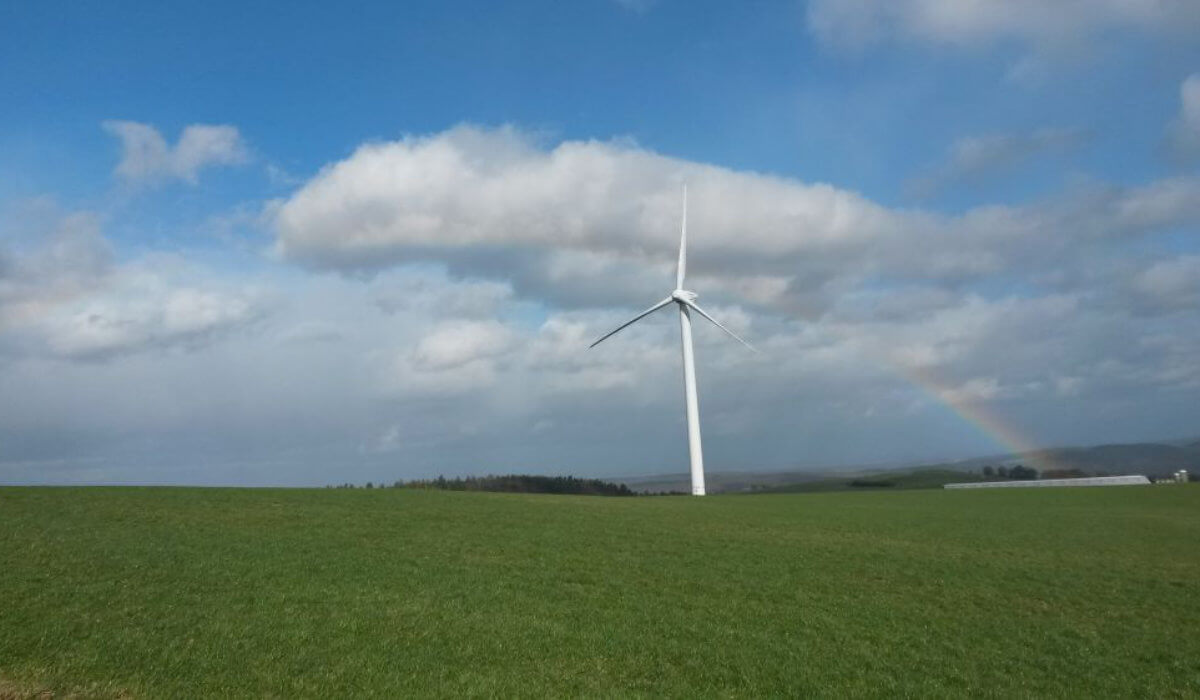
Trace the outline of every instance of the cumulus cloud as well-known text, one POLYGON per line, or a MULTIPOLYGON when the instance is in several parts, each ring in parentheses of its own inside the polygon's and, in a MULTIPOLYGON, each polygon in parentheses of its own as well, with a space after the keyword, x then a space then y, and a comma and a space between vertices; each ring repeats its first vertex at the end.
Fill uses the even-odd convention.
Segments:
POLYGON ((167 255, 117 263, 94 215, 85 212, 63 215, 45 238, 22 246, 0 246, 0 348, 11 354, 50 357, 72 360, 96 360, 155 348, 195 346, 228 329, 250 322, 263 310, 250 289, 230 289, 190 270, 186 264, 167 255))
MULTIPOLYGON (((100 363, 65 362, 48 351, 0 367, 6 388, 36 400, 0 408, 0 430, 9 458, 62 457, 65 435, 78 437, 80 455, 111 455, 126 434, 171 441, 156 454, 174 478, 209 483, 313 483, 390 479, 492 469, 548 469, 603 474, 668 471, 684 463, 677 323, 671 313, 658 313, 590 351, 587 344, 631 315, 628 308, 553 309, 501 293, 489 316, 448 314, 422 303, 382 306, 375 301, 383 291, 418 288, 425 299, 471 298, 495 283, 449 276, 420 267, 390 270, 375 277, 273 273, 267 280, 279 302, 250 335, 232 325, 198 343, 172 341, 188 352, 123 352, 100 363), (53 444, 33 441, 38 424, 64 427, 53 444), (179 470, 188 461, 205 465, 195 474, 179 470), (85 408, 89 400, 104 403, 104 414, 85 408), (530 433, 529 426, 553 423, 553 429, 530 433), (197 441, 207 434, 217 446, 197 441)), ((1189 343, 1200 342, 1195 311, 1180 307, 1166 316, 1131 315, 1128 308, 1101 303, 1096 290, 1147 278, 1148 290, 1175 291, 1190 275, 1162 259, 1111 271, 1116 276, 1073 283, 1070 292, 1038 294, 960 292, 935 284, 897 288, 864 282, 811 321, 774 307, 713 304, 710 309, 756 343, 764 355, 753 355, 706 323, 695 326, 706 434, 722 436, 706 445, 713 468, 797 465, 896 458, 897 453, 926 455, 942 401, 991 405, 1009 416, 1060 428, 1066 412, 1072 425, 1140 396, 1142 400, 1200 385, 1200 363, 1189 343)), ((169 272, 170 287, 237 296, 241 286, 169 272)), ((112 318, 155 318, 171 294, 155 291, 151 307, 112 318)), ((965 425, 952 425, 938 440, 973 434, 965 425)), ((976 434, 963 450, 995 449, 976 434)), ((30 473, 0 464, 0 479, 30 473)), ((115 461, 133 463, 150 458, 139 454, 115 461)))
POLYGON ((964 454, 997 447, 948 413, 943 404, 985 406, 1009 423, 1056 442, 1090 440, 1078 426, 1120 423, 1131 431, 1182 431, 1200 390, 1200 331, 1195 254, 1158 244, 1200 227, 1200 178, 1174 177, 1130 187, 1090 186, 1022 206, 983 206, 953 216, 912 208, 889 208, 844 189, 669 158, 626 142, 542 142, 516 130, 465 128, 363 147, 269 207, 276 254, 299 265, 274 265, 245 250, 232 271, 213 270, 168 256, 115 260, 93 216, 67 216, 23 243, 0 244, 0 377, 6 392, 31 398, 19 406, 0 402, 0 479, 38 478, 32 465, 105 456, 109 463, 169 464, 180 481, 321 484, 512 468, 599 474, 670 471, 684 464, 677 320, 658 313, 590 351, 590 342, 662 296, 672 283, 682 180, 690 182, 691 284, 704 295, 703 305, 764 352, 755 356, 706 323, 695 324, 699 373, 712 468, 786 466, 929 457, 931 448, 964 454))
POLYGON ((469 363, 490 358, 504 354, 511 342, 510 331, 497 321, 455 321, 442 324, 420 340, 412 355, 415 365, 421 368, 440 371, 457 368, 469 363))
MULTIPOLYGON (((767 415, 791 415, 797 390, 827 409, 807 421, 895 418, 922 410, 922 395, 960 404, 1005 402, 1013 407, 1127 391, 1155 391, 1192 382, 1200 367, 1171 344, 1152 346, 1123 342, 1130 329, 1176 311, 1150 302, 1152 285, 1178 287, 1175 257, 1127 263, 1123 254, 1147 237, 1200 223, 1200 180, 1183 176, 1132 187, 1089 187, 1026 206, 983 206, 955 216, 881 206, 851 191, 673 159, 621 142, 566 142, 547 146, 513 129, 458 128, 440 134, 369 145, 329 167, 275 208, 276 254, 309 267, 352 272, 406 270, 408 288, 385 281, 385 310, 459 308, 460 321, 431 325, 382 364, 391 396, 453 397, 533 422, 587 411, 566 406, 585 394, 603 410, 605 395, 631 406, 674 407, 678 357, 674 323, 652 316, 594 351, 583 350, 591 341, 655 299, 671 284, 679 213, 679 183, 690 182, 691 284, 718 300, 708 306, 762 349, 770 361, 758 362, 705 324, 697 327, 700 361, 721 371, 704 375, 716 394, 750 400, 758 431, 778 422, 767 415), (544 306, 548 318, 538 327, 507 325, 503 333, 487 320, 522 302, 544 306), (411 276, 431 263, 445 267, 451 278, 433 277, 427 290, 411 276), (925 387, 915 395, 906 382, 925 387)), ((1001 152, 1055 148, 1075 135, 1049 131, 1000 144, 959 149, 958 167, 983 170, 1008 157, 1001 152)), ((712 411, 734 411, 736 407, 716 397, 712 411)))
MULTIPOLYGON (((323 171, 274 209, 275 251, 280 257, 320 269, 371 270, 430 261, 445 265, 459 276, 499 280, 517 295, 564 307, 636 305, 653 302, 670 282, 677 243, 681 182, 691 186, 691 272, 699 287, 747 303, 819 316, 836 300, 867 283, 959 285, 1012 274, 1055 270, 1076 253, 1080 244, 1144 235, 1200 219, 1200 178, 1176 178, 1131 188, 1095 188, 1027 207, 980 206, 959 216, 885 208, 856 193, 831 186, 731 170, 672 158, 622 143, 568 141, 546 148, 517 130, 461 127, 436 135, 368 145, 323 171)), ((964 148, 960 167, 982 168, 1000 158, 1001 148, 964 148)), ((1030 138, 1040 145, 1068 138, 1056 131, 1030 138)))
POLYGON ((999 133, 959 138, 951 146, 944 163, 937 165, 928 173, 909 183, 908 189, 913 196, 920 197, 932 196, 945 187, 962 182, 977 182, 1012 169, 1040 155, 1066 152, 1080 145, 1088 136, 1082 129, 1048 127, 1025 133, 999 133))
POLYGON ((394 313, 416 309, 430 310, 447 317, 460 318, 493 317, 513 298, 512 287, 507 283, 487 280, 466 280, 454 285, 446 284, 445 276, 431 271, 413 270, 401 278, 380 278, 372 285, 374 302, 383 312, 394 313))
POLYGON ((498 321, 486 320, 451 319, 440 321, 426 330, 415 343, 401 350, 383 367, 381 386, 386 394, 396 397, 415 397, 489 392, 515 341, 514 331, 498 321))
POLYGON ((1168 127, 1168 141, 1169 151, 1172 158, 1181 163, 1193 163, 1200 159, 1200 74, 1194 74, 1184 80, 1180 88, 1181 105, 1179 114, 1168 127))
POLYGON ((253 320, 260 311, 247 294, 174 286, 171 281, 154 272, 124 269, 117 275, 110 287, 101 292, 56 309, 34 324, 33 333, 41 338, 50 353, 63 358, 82 360, 108 359, 114 356, 156 348, 193 347, 207 343, 215 336, 253 320))
POLYGON ((1200 255, 1184 255, 1174 259, 1158 261, 1134 274, 1131 280, 1132 291, 1153 310, 1176 310, 1200 308, 1200 255))
POLYGON ((122 157, 114 172, 123 179, 133 182, 148 182, 169 179, 180 179, 194 184, 201 170, 207 167, 237 165, 248 162, 249 152, 237 128, 229 125, 210 125, 196 124, 185 127, 176 143, 170 146, 161 133, 152 125, 131 121, 109 120, 101 124, 105 130, 120 140, 122 148, 122 157))
POLYGON ((817 38, 828 45, 855 48, 890 40, 912 41, 969 48, 1016 40, 1041 49, 1053 49, 1095 39, 1110 31, 1130 29, 1154 34, 1186 36, 1200 27, 1200 7, 1193 2, 1149 0, 974 0, 810 0, 807 12, 808 27, 817 38))
POLYGON ((58 304, 72 300, 103 284, 114 269, 113 253, 110 245, 100 232, 99 219, 88 211, 54 216, 44 235, 21 243, 14 238, 0 239, 0 251, 0 329, 35 319, 58 304))

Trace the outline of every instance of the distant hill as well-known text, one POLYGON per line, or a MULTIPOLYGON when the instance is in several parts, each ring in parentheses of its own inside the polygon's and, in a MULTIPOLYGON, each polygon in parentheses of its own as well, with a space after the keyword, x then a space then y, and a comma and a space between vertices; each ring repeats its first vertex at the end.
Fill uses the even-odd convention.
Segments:
POLYGON ((1200 442, 1184 446, 1144 443, 1124 445, 1107 445, 1085 448, 1046 450, 1044 456, 1057 464, 1086 471, 1112 473, 1128 471, 1166 475, 1180 469, 1196 469, 1200 464, 1200 442))
POLYGON ((928 468, 908 471, 890 471, 870 475, 829 477, 817 480, 754 488, 749 493, 793 493, 802 492, 894 490, 942 488, 945 484, 985 480, 980 474, 970 473, 949 469, 928 468))
POLYGON ((1114 444, 1083 447, 1052 448, 997 457, 987 457, 929 466, 957 469, 963 471, 977 471, 986 465, 1008 465, 1021 463, 1040 468, 1076 469, 1092 474, 1110 475, 1133 473, 1151 476, 1166 476, 1180 469, 1200 470, 1200 441, 1191 441, 1179 444, 1155 443, 1114 444))
MULTIPOLYGON (((1050 448, 1028 452, 985 456, 950 462, 895 466, 866 466, 770 472, 712 472, 705 474, 708 493, 735 492, 784 492, 884 488, 935 488, 949 482, 980 480, 983 467, 1022 464, 1042 470, 1048 468, 1079 471, 1100 475, 1142 474, 1152 478, 1165 477, 1181 469, 1200 474, 1200 439, 1190 438, 1181 441, 1050 448), (850 485, 856 480, 863 482, 890 482, 891 486, 850 485)), ((690 476, 686 472, 616 479, 638 492, 690 492, 690 476)))

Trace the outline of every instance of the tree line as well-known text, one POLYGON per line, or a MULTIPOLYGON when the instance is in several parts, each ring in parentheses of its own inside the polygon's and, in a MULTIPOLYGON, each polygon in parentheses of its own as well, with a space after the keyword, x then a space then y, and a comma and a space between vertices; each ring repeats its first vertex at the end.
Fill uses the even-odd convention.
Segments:
MULTIPOLYGON (((583 479, 572 476, 552 476, 512 474, 447 478, 440 476, 435 479, 406 481, 398 480, 389 485, 368 482, 361 488, 396 488, 429 489, 457 491, 474 491, 614 496, 633 496, 637 494, 625 485, 596 479, 583 479)), ((328 488, 358 488, 355 484, 345 483, 328 488)))
POLYGON ((1018 464, 1012 467, 1002 466, 984 466, 981 474, 986 478, 996 478, 1018 480, 1058 479, 1077 478, 1084 478, 1094 475, 1077 468, 1063 469, 1048 469, 1040 473, 1037 469, 1018 464))
MULTIPOLYGON (((1001 465, 996 467, 990 466, 983 467, 982 474, 985 478, 992 478, 996 477, 1004 479, 1021 480, 1037 480, 1039 477, 1039 470, 1019 464, 1011 467, 1001 465)), ((1064 478, 1062 477, 1051 477, 1047 476, 1046 478, 1064 478)))

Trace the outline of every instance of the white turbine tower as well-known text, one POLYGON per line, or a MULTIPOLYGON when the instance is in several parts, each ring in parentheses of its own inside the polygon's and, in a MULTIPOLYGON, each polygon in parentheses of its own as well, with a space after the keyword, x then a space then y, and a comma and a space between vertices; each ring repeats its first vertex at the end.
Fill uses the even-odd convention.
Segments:
POLYGON ((699 417, 690 310, 695 311, 751 350, 757 352, 751 345, 714 319, 696 304, 697 293, 683 289, 686 272, 687 190, 685 185, 683 189, 683 208, 681 238, 675 288, 669 296, 597 340, 588 347, 593 347, 620 331, 656 311, 674 302, 678 306, 681 330, 685 398, 692 487, 692 495, 705 496, 705 487, 699 417))

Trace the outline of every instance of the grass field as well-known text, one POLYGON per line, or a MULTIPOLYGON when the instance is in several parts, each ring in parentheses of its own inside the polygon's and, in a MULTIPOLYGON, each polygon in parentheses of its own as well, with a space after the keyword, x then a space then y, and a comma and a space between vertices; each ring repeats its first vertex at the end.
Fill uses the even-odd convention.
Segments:
POLYGON ((52 692, 104 696, 616 695, 1200 696, 1200 488, 1190 486, 966 492, 918 491, 675 498, 612 498, 384 490, 268 490, 123 488, 0 488, 0 697, 52 692))

